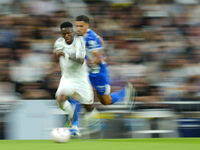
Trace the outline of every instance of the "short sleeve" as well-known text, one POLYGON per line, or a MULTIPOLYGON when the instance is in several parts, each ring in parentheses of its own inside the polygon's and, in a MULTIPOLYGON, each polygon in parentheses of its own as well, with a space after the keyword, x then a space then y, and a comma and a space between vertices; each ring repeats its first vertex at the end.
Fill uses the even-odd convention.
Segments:
POLYGON ((63 44, 62 43, 62 39, 60 37, 59 40, 58 38, 54 44, 53 51, 53 53, 57 53, 55 52, 57 51, 64 48, 63 44))
POLYGON ((86 45, 88 50, 91 51, 97 51, 101 49, 102 49, 102 47, 100 39, 96 36, 97 37, 87 38, 87 40, 86 45))

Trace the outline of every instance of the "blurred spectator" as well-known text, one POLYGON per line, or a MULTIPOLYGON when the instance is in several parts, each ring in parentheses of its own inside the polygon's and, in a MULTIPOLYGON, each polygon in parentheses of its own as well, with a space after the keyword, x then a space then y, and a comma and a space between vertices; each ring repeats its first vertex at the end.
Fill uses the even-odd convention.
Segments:
POLYGON ((56 38, 60 36, 58 29, 60 23, 67 20, 74 22, 74 17, 78 15, 83 14, 90 16, 91 20, 91 26, 98 34, 104 38, 104 46, 108 64, 110 68, 111 84, 116 89, 123 85, 127 81, 133 82, 138 90, 138 101, 153 101, 153 99, 145 99, 146 96, 150 97, 156 93, 164 97, 157 96, 155 99, 164 100, 180 100, 189 91, 194 88, 186 88, 186 84, 194 84, 190 82, 192 76, 199 76, 199 37, 200 33, 198 12, 200 5, 199 1, 169 0, 139 1, 128 0, 124 1, 102 0, 98 1, 84 0, 61 0, 57 1, 53 0, 40 0, 34 1, 14 0, 4 1, 0 2, 1 13, 0 24, 1 22, 0 35, 0 67, 0 78, 1 82, 9 82, 15 85, 16 92, 20 93, 22 98, 27 99, 54 98, 55 90, 59 81, 59 72, 47 77, 45 75, 51 61, 52 48, 52 44, 56 38))
POLYGON ((192 77, 188 78, 188 80, 185 86, 186 88, 185 92, 184 92, 182 96, 181 94, 181 100, 186 101, 199 101, 200 99, 200 93, 199 82, 200 84, 199 76, 190 76, 192 77))
POLYGON ((28 99, 47 98, 51 98, 50 94, 46 91, 44 83, 44 80, 45 74, 50 64, 51 58, 49 54, 49 48, 52 46, 48 47, 47 43, 32 43, 32 46, 28 41, 21 50, 17 50, 19 57, 19 62, 17 63, 13 63, 11 67, 11 70, 10 75, 13 81, 17 83, 16 89, 17 87, 16 91, 22 94, 22 98, 28 99))
POLYGON ((15 47, 15 38, 16 34, 12 27, 13 27, 13 22, 12 18, 6 17, 6 16, 0 19, 1 28, 0 29, 0 47, 13 48, 15 47))

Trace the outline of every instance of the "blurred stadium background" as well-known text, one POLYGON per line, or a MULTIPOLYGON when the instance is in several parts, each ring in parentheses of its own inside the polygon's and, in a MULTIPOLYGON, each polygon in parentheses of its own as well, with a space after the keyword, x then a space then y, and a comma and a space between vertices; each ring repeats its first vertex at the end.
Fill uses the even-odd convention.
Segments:
MULTIPOLYGON (((125 85, 125 82, 130 81, 138 91, 138 95, 135 110, 130 112, 119 103, 112 106, 103 106, 99 104, 98 100, 95 95, 95 103, 98 109, 101 112, 102 132, 101 138, 143 138, 166 137, 200 137, 200 66, 199 62, 200 56, 200 0, 87 0, 0 0, 0 139, 49 139, 49 132, 54 127, 63 125, 65 120, 64 116, 57 107, 54 99, 54 95, 60 79, 60 71, 48 77, 45 75, 51 65, 52 49, 53 43, 60 35, 59 26, 62 22, 67 20, 74 23, 74 17, 81 14, 87 15, 92 19, 91 28, 97 33, 103 37, 105 42, 105 50, 110 70, 112 90, 116 90, 125 85)), ((86 134, 83 138, 92 138, 86 134)))

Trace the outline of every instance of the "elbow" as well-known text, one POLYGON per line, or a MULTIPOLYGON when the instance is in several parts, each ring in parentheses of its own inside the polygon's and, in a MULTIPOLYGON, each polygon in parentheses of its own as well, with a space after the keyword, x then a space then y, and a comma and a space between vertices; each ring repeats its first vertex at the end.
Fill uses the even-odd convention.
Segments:
POLYGON ((85 59, 79 59, 79 61, 82 65, 84 63, 85 59))

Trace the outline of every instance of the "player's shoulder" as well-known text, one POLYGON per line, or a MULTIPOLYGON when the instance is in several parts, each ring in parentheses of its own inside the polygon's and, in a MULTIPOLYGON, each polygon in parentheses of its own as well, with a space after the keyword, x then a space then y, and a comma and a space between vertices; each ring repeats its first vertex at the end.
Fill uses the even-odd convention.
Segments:
POLYGON ((65 41, 63 37, 58 37, 60 38, 56 39, 55 44, 58 43, 63 43, 65 41))
POLYGON ((97 47, 101 47, 101 42, 99 36, 100 35, 97 35, 94 31, 90 29, 87 33, 87 37, 86 42, 88 46, 92 48, 97 47))
POLYGON ((98 38, 98 36, 93 30, 89 29, 89 31, 87 33, 87 39, 89 40, 93 40, 98 38))
POLYGON ((54 50, 61 49, 64 47, 65 43, 65 42, 64 38, 61 37, 57 39, 54 44, 54 50))

